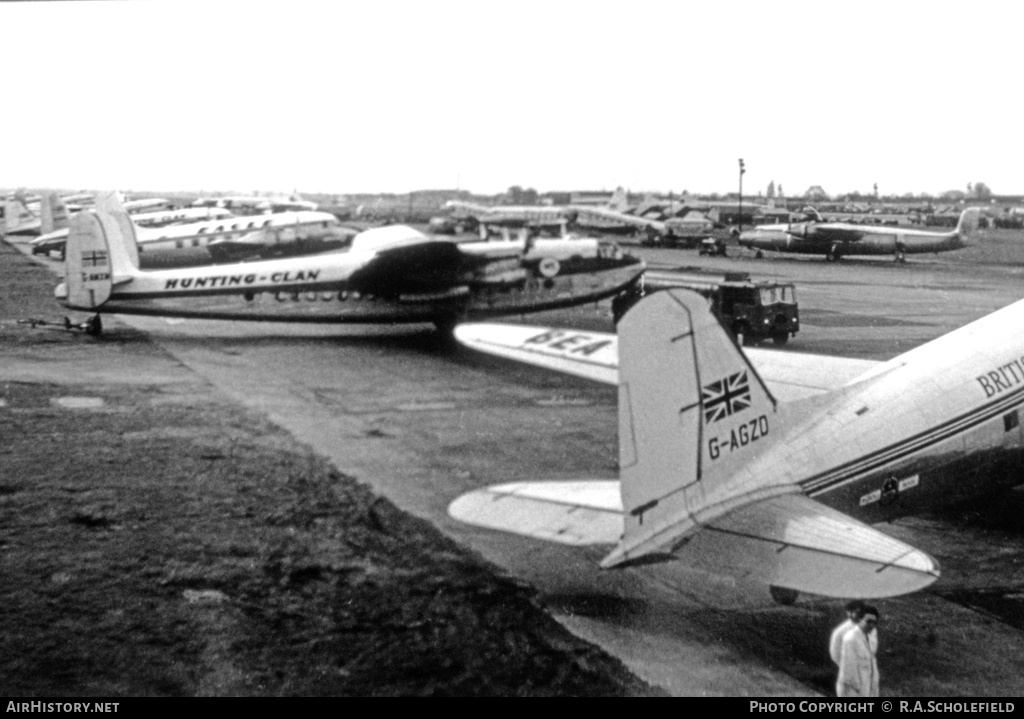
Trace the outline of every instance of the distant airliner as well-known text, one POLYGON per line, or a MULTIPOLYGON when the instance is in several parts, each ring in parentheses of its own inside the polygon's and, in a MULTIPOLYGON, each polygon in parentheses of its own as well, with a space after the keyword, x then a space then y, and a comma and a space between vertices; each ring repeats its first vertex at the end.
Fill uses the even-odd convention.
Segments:
POLYGON ((818 254, 833 262, 843 256, 866 255, 890 255, 898 262, 903 262, 907 254, 935 253, 959 249, 967 246, 979 226, 980 208, 968 208, 963 211, 956 229, 951 232, 935 232, 887 226, 870 226, 815 220, 786 224, 764 225, 741 233, 738 240, 740 245, 757 250, 759 254, 765 250, 787 253, 818 254))

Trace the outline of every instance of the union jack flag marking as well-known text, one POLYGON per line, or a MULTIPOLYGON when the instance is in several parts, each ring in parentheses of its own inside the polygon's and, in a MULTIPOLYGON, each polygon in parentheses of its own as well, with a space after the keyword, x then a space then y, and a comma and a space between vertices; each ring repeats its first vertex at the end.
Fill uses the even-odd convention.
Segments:
POLYGON ((105 265, 107 264, 107 252, 103 251, 93 251, 87 254, 83 252, 82 257, 82 264, 94 266, 105 265))
POLYGON ((702 399, 705 421, 709 423, 718 421, 750 407, 751 403, 750 387, 746 371, 744 370, 702 387, 702 399))

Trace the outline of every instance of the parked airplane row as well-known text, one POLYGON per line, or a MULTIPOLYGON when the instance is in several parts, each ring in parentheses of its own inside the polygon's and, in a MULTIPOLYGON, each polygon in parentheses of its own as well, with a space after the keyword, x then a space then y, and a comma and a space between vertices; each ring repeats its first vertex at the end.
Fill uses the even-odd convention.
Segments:
POLYGON ((666 225, 661 221, 629 214, 625 190, 619 187, 604 207, 584 205, 549 206, 545 205, 523 206, 486 206, 475 203, 456 200, 448 201, 445 205, 446 215, 432 219, 430 226, 433 231, 451 232, 457 229, 480 229, 484 234, 488 228, 528 228, 532 230, 563 235, 570 229, 607 234, 622 234, 643 231, 666 232, 666 225))
POLYGON ((139 259, 153 255, 153 247, 173 240, 140 241, 138 229, 114 197, 106 196, 99 199, 95 210, 72 216, 65 257, 65 280, 55 294, 67 308, 95 313, 92 330, 100 331, 99 313, 141 314, 199 318, 310 322, 429 322, 446 329, 465 319, 525 313, 591 302, 615 295, 638 280, 645 264, 609 244, 590 239, 552 239, 461 243, 429 237, 405 225, 370 229, 349 238, 344 249, 331 253, 240 263, 145 271, 139 259))
MULTIPOLYGON (((141 266, 145 268, 175 267, 322 252, 345 246, 357 232, 344 226, 330 213, 311 211, 292 211, 237 217, 225 208, 204 205, 147 212, 137 211, 153 205, 153 199, 122 203, 137 228, 141 266)), ((70 208, 53 192, 41 195, 36 223, 44 232, 30 244, 33 254, 63 256, 68 235, 70 208)))
MULTIPOLYGON (((956 229, 951 232, 937 232, 889 226, 880 227, 838 222, 826 222, 813 210, 801 221, 756 226, 738 235, 738 244, 756 250, 759 257, 766 251, 820 255, 833 262, 843 256, 888 255, 902 263, 908 254, 935 253, 961 249, 972 241, 979 226, 980 208, 969 208, 963 211, 956 229)), ((715 223, 702 216, 692 223, 684 219, 655 219, 634 214, 628 207, 624 190, 620 187, 606 207, 595 207, 580 205, 552 206, 487 206, 461 201, 451 201, 446 204, 447 216, 432 219, 432 226, 438 230, 446 230, 501 227, 527 227, 537 231, 565 233, 567 228, 609 234, 646 232, 649 244, 674 246, 679 236, 708 237, 715 223)))
MULTIPOLYGON (((4 201, 3 234, 23 234, 36 235, 49 233, 67 226, 67 217, 69 213, 83 210, 87 205, 77 204, 92 196, 76 195, 61 198, 52 192, 47 192, 37 197, 30 197, 17 193, 4 201)), ((122 202, 125 210, 131 213, 145 213, 151 210, 155 214, 171 210, 174 204, 163 198, 144 198, 122 202)))

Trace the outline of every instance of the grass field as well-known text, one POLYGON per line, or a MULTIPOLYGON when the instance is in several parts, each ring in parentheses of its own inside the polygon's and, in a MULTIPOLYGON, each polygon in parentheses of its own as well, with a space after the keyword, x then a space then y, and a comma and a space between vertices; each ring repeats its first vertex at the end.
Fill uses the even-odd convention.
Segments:
POLYGON ((658 695, 614 659, 570 634, 537 605, 533 591, 511 579, 335 468, 264 418, 235 406, 141 335, 121 325, 111 341, 18 325, 18 318, 61 316, 52 296, 53 275, 0 242, 0 353, 5 379, 0 382, 0 685, 8 696, 251 695, 658 695))

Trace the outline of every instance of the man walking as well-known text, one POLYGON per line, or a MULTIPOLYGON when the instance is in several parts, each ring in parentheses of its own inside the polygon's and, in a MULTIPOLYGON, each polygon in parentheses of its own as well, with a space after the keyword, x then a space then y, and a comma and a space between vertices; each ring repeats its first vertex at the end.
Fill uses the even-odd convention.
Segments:
POLYGON ((836 688, 837 697, 879 697, 879 675, 875 653, 877 645, 873 649, 870 636, 877 626, 879 618, 879 611, 871 606, 864 606, 862 613, 854 628, 846 632, 841 643, 839 663, 839 672, 836 688))
POLYGON ((846 612, 846 619, 834 629, 831 635, 829 647, 830 656, 834 664, 839 665, 841 648, 843 638, 847 632, 855 627, 862 614, 865 603, 859 599, 855 599, 846 603, 844 608, 846 612))

